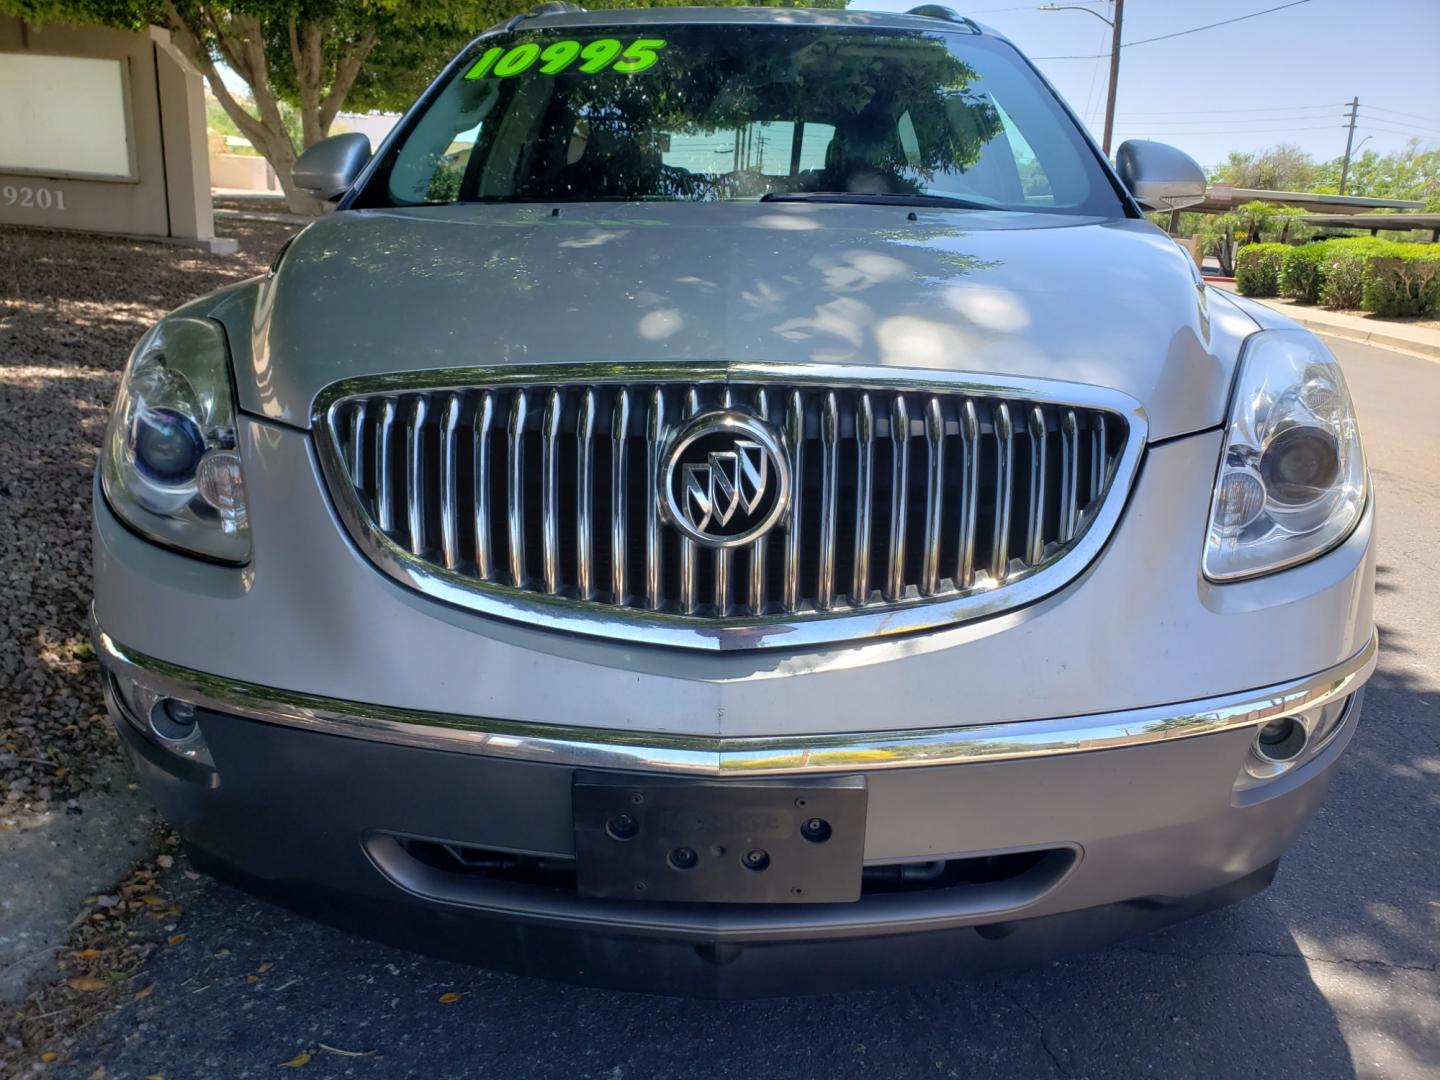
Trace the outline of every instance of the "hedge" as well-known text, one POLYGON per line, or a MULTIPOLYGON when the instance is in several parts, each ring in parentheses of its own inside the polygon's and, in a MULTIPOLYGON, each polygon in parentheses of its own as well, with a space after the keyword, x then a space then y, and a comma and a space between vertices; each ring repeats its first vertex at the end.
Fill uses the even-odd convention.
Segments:
POLYGON ((1282 258, 1279 286, 1281 296, 1309 304, 1317 304, 1322 277, 1322 268, 1328 245, 1326 241, 1289 247, 1282 258))
POLYGON ((1322 307, 1333 309, 1357 309, 1361 307, 1367 262, 1371 254, 1362 248, 1350 245, 1335 245, 1326 252, 1322 262, 1319 292, 1319 302, 1322 307))
POLYGON ((1241 248, 1236 260, 1236 287, 1243 295, 1259 297, 1272 297, 1278 294, 1280 272, 1283 258, 1290 249, 1289 244, 1277 243, 1253 243, 1241 248))
POLYGON ((1395 242, 1372 237, 1356 237, 1297 245, 1254 244, 1242 249, 1237 261, 1237 287, 1244 295, 1283 297, 1336 309, 1363 309, 1382 315, 1440 315, 1440 245, 1395 242), (1278 259, 1278 270, 1272 270, 1273 261, 1278 259))
POLYGON ((1371 256, 1367 261, 1362 300, 1365 310, 1388 316, 1410 316, 1426 314, 1440 314, 1440 245, 1396 245, 1400 250, 1390 254, 1371 256))

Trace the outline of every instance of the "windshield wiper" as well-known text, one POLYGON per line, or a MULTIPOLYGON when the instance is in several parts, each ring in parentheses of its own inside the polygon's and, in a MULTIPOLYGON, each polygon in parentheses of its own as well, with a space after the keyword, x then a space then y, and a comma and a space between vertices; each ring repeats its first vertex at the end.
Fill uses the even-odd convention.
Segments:
POLYGON ((760 196, 760 202, 798 202, 845 203, 867 205, 885 205, 982 210, 994 210, 1002 208, 988 204, 945 195, 927 194, 830 192, 771 192, 760 196))

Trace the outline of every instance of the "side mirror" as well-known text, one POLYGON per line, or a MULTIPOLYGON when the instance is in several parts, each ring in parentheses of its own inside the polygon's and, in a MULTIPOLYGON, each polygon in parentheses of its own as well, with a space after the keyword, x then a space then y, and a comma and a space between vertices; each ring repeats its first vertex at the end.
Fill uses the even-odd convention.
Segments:
POLYGON ((292 177, 297 186, 325 200, 334 200, 350 188, 370 158, 372 152, 368 136, 359 132, 346 132, 323 139, 302 153, 293 166, 292 177))
POLYGON ((1206 179, 1203 170, 1190 156, 1175 148, 1157 141, 1129 140, 1120 146, 1116 154, 1116 166, 1121 180, 1138 203, 1145 209, 1153 211, 1173 211, 1202 202, 1206 196, 1206 179))

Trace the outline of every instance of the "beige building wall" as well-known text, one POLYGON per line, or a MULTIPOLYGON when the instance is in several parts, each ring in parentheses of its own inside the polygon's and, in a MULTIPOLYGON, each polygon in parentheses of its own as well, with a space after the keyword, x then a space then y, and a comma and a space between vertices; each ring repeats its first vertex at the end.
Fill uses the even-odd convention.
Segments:
POLYGON ((0 130, 11 133, 6 146, 0 146, 0 223, 169 238, 233 251, 233 242, 214 241, 202 78, 171 45, 168 32, 155 26, 139 33, 53 24, 36 28, 14 17, 0 17, 0 67, 18 88, 0 99, 0 130), (54 93, 33 85, 41 78, 49 80, 54 93), (65 63, 66 57, 110 63, 65 63))

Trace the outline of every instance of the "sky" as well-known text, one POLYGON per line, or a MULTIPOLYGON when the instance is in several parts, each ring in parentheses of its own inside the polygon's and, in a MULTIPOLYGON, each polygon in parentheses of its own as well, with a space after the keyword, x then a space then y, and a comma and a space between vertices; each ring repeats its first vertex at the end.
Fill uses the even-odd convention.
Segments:
MULTIPOLYGON (((1383 152, 1402 148, 1412 135, 1440 148, 1440 0, 1305 0, 1288 9, 1168 40, 1122 48, 1114 146, 1128 138, 1151 138, 1177 145, 1206 167, 1222 162, 1230 150, 1258 150, 1283 142, 1297 145, 1321 161, 1343 154, 1349 99, 1359 96, 1356 143, 1383 152)), ((1002 34, 1032 58, 1099 139, 1103 128, 1111 28, 1085 11, 1038 11, 1043 0, 974 0, 970 3, 940 0, 1002 34), (1083 55, 1094 59, 1045 59, 1083 55)), ((1164 35, 1276 7, 1288 0, 1125 0, 1123 41, 1164 35)), ((924 0, 852 0, 852 9, 905 11, 924 0)), ((1063 4, 1083 5, 1109 17, 1113 6, 1105 0, 1055 0, 1063 4)))

